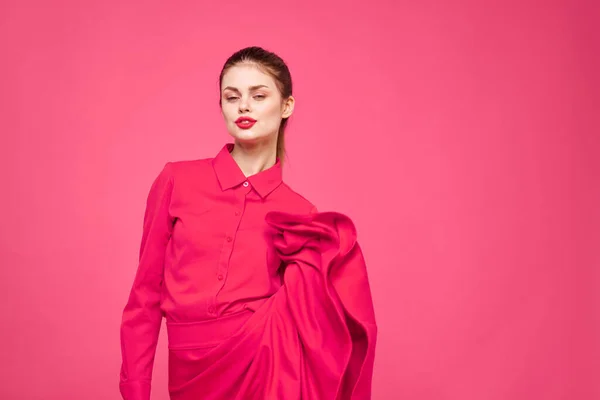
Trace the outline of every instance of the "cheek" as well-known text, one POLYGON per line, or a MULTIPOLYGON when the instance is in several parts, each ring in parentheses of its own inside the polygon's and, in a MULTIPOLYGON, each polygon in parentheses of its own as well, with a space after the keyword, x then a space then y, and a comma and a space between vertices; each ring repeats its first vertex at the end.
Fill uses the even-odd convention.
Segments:
POLYGON ((278 104, 269 104, 265 106, 262 112, 262 113, 265 117, 278 121, 281 117, 281 112, 280 108, 278 104))
POLYGON ((237 118, 236 111, 229 106, 226 105, 222 107, 222 114, 225 120, 228 121, 232 121, 236 119, 237 118))

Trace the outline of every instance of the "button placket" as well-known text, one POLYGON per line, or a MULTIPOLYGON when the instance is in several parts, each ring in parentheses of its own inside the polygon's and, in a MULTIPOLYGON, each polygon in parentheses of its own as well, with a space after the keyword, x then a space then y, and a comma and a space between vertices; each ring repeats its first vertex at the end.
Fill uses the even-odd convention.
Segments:
POLYGON ((229 222, 226 223, 227 230, 225 232, 224 240, 219 263, 217 269, 215 276, 215 294, 212 299, 207 312, 214 317, 217 311, 216 306, 218 293, 223 289, 228 271, 229 267, 229 262, 233 249, 235 237, 245 210, 246 197, 252 189, 248 181, 245 181, 243 185, 248 189, 238 192, 240 196, 238 198, 239 203, 234 206, 235 207, 232 213, 235 217, 230 217, 229 222))
POLYGON ((216 292, 213 300, 216 305, 217 301, 217 296, 218 294, 224 286, 229 267, 229 261, 233 248, 234 239, 243 214, 245 200, 245 196, 244 194, 242 204, 236 204, 233 213, 235 217, 230 220, 231 222, 228 229, 225 233, 225 241, 223 247, 221 259, 215 275, 216 292))
POLYGON ((225 242, 223 249, 223 255, 220 263, 218 267, 215 275, 216 279, 220 284, 218 286, 218 292, 222 288, 224 280, 226 274, 228 269, 228 265, 231 254, 233 250, 233 237, 231 233, 226 233, 225 242))

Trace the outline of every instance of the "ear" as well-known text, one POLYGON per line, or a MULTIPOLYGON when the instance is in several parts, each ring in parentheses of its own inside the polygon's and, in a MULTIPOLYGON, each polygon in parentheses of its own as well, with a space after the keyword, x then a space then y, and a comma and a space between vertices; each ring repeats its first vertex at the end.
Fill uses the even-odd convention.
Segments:
POLYGON ((284 99, 282 114, 282 118, 289 118, 292 114, 294 110, 295 103, 295 99, 293 96, 289 96, 285 101, 284 99))

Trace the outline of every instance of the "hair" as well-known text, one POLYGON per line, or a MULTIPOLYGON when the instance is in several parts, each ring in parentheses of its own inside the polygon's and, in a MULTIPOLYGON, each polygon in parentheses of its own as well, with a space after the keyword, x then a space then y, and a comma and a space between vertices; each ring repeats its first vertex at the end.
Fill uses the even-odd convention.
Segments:
MULTIPOLYGON (((236 52, 227 59, 220 74, 219 81, 219 87, 221 87, 223 78, 228 69, 240 64, 247 63, 254 64, 274 79, 278 89, 283 99, 286 99, 292 95, 292 80, 290 72, 284 60, 276 54, 256 46, 244 48, 236 52)), ((277 156, 282 164, 285 154, 285 138, 284 134, 288 122, 288 118, 283 118, 279 127, 277 143, 277 156)), ((221 99, 218 104, 221 105, 221 99)))

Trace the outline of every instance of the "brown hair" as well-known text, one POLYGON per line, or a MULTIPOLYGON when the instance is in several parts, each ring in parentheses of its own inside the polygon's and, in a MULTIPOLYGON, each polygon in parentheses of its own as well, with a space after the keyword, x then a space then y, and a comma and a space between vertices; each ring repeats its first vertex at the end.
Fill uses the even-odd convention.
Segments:
MULTIPOLYGON (((292 95, 292 78, 289 70, 283 59, 274 53, 257 46, 253 46, 244 48, 236 52, 227 59, 220 74, 219 81, 219 88, 221 86, 224 75, 229 68, 242 63, 250 63, 255 64, 265 72, 270 75, 275 79, 277 87, 283 99, 285 99, 292 95)), ((277 143, 277 156, 282 164, 285 153, 285 141, 284 132, 289 118, 283 118, 279 129, 277 143)), ((221 99, 218 104, 221 105, 221 99)))

